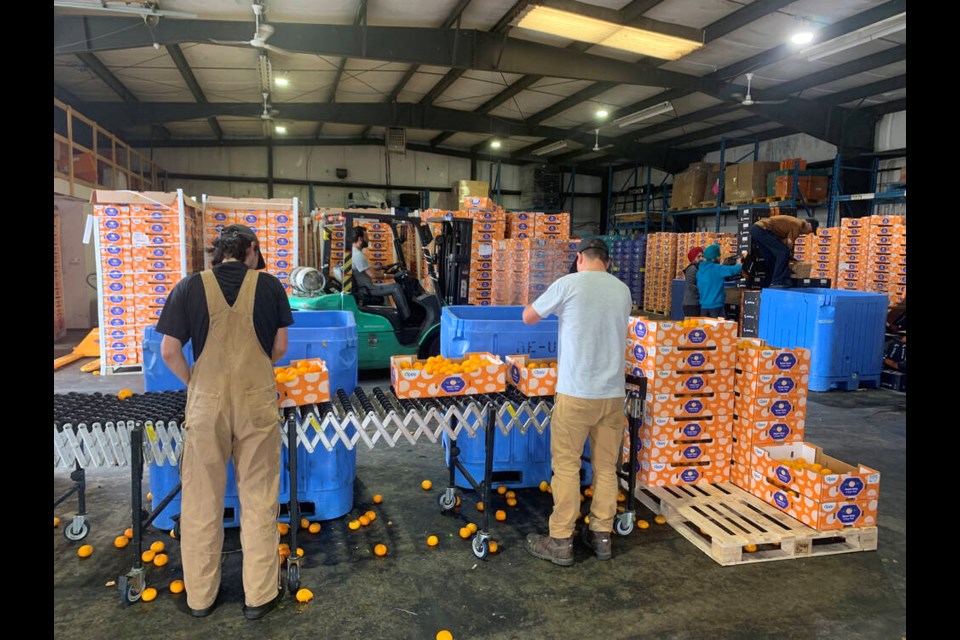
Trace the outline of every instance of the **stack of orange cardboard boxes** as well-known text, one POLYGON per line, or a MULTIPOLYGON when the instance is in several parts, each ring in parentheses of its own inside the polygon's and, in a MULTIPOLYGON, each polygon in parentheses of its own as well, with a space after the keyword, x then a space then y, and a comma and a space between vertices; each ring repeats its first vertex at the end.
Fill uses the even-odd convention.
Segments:
POLYGON ((507 221, 506 212, 488 197, 468 197, 461 200, 460 211, 454 214, 459 217, 466 217, 473 220, 471 235, 471 258, 469 272, 468 304, 488 306, 493 304, 495 275, 493 257, 495 248, 505 238, 507 221))
POLYGON ((519 239, 535 237, 535 221, 538 214, 535 212, 506 212, 506 233, 505 237, 508 239, 519 239))
POLYGON ((93 191, 91 200, 97 222, 100 302, 101 351, 102 371, 109 373, 120 367, 139 366, 142 362, 142 341, 145 328, 156 323, 166 300, 176 283, 186 275, 203 270, 203 228, 200 208, 196 202, 183 196, 182 191, 175 193, 112 191, 93 191))
POLYGON ((803 440, 808 376, 810 372, 810 351, 801 348, 785 349, 770 346, 758 339, 740 339, 737 352, 737 394, 731 481, 761 499, 814 529, 833 530, 851 526, 862 527, 876 524, 880 473, 861 465, 853 466, 824 454, 821 448, 803 440))
POLYGON ((848 290, 863 291, 867 281, 866 267, 870 232, 870 217, 848 218, 842 220, 840 230, 839 256, 837 278, 834 287, 838 289, 848 290))
MULTIPOLYGON (((360 221, 355 224, 365 229, 368 246, 362 251, 372 266, 383 267, 396 261, 393 243, 393 234, 388 224, 382 222, 360 221)), ((348 232, 341 223, 336 225, 324 224, 324 233, 329 232, 330 237, 329 248, 329 255, 323 257, 328 262, 330 271, 343 265, 346 251, 352 251, 352 247, 346 245, 346 236, 348 232)), ((345 210, 341 208, 316 208, 315 219, 322 222, 326 221, 326 216, 342 214, 345 210)), ((375 278, 372 282, 377 283, 389 282, 383 278, 375 278)), ((376 209, 369 212, 383 214, 383 210, 376 209)), ((363 213, 363 210, 350 210, 351 213, 363 213)))
POLYGON ((54 210, 54 244, 53 248, 54 254, 54 339, 60 337, 65 331, 65 313, 63 295, 61 258, 60 225, 60 219, 57 207, 55 205, 54 210))
POLYGON ((644 309, 651 312, 668 313, 671 307, 671 282, 676 274, 678 234, 672 233, 654 233, 647 236, 644 289, 644 309))
POLYGON ((559 242, 546 238, 507 239, 501 242, 502 249, 497 254, 493 262, 504 266, 496 291, 497 295, 493 304, 524 305, 532 302, 547 289, 556 277, 557 265, 559 261, 559 242))
MULTIPOLYGON (((734 367, 736 359, 737 324, 726 320, 698 318, 676 322, 651 320, 645 317, 630 317, 626 354, 626 373, 647 378, 643 423, 639 432, 640 443, 638 481, 649 486, 729 482, 734 408, 734 367)), ((624 460, 628 460, 629 450, 624 450, 624 460)))
POLYGON ((737 254, 737 234, 727 233, 703 232, 677 233, 676 268, 676 278, 684 278, 683 270, 689 263, 687 256, 690 250, 696 247, 705 248, 711 244, 719 244, 721 249, 721 261, 730 256, 737 254))
POLYGON ((794 250, 794 257, 799 261, 811 264, 810 278, 829 278, 836 288, 837 278, 840 250, 840 227, 818 229, 815 235, 798 236, 794 250))
POLYGON ((550 213, 536 212, 534 219, 534 231, 535 237, 542 237, 559 239, 568 238, 570 235, 570 213, 550 213))
POLYGON ((870 217, 869 242, 865 265, 866 278, 864 291, 886 294, 891 305, 901 302, 906 296, 906 227, 905 216, 894 215, 888 216, 876 215, 870 217))

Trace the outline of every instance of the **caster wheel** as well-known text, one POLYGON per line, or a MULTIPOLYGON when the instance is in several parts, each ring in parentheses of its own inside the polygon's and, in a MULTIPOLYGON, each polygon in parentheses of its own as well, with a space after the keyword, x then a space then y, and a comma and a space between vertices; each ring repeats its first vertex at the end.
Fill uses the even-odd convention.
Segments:
POLYGON ((68 526, 63 529, 63 534, 65 538, 71 541, 79 541, 84 539, 89 533, 89 524, 81 517, 75 517, 68 526))
POLYGON ((295 595, 300 588, 299 569, 299 565, 295 564, 289 564, 287 572, 288 593, 295 595))
POLYGON ((486 560, 489 552, 489 547, 488 540, 477 535, 472 540, 472 550, 477 559, 486 560))
POLYGON ((453 509, 456 505, 456 498, 452 490, 446 490, 438 496, 438 504, 442 512, 447 512, 453 509))
POLYGON ((614 528, 617 534, 621 536, 627 536, 634 530, 634 518, 632 513, 624 513, 617 517, 614 528))
POLYGON ((143 589, 143 585, 142 581, 130 580, 127 575, 122 575, 118 581, 118 588, 120 592, 121 602, 128 606, 140 600, 143 589))

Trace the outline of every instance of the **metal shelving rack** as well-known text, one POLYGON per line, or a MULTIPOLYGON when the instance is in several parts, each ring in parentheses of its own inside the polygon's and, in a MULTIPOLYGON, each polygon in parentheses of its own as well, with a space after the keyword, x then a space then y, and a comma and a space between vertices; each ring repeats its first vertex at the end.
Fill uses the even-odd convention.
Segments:
POLYGON ((878 192, 879 176, 879 158, 874 158, 870 168, 849 166, 843 165, 840 153, 835 156, 827 206, 828 207, 827 226, 830 227, 839 225, 840 219, 838 208, 841 203, 847 203, 855 201, 869 201, 869 209, 866 215, 873 215, 876 203, 906 202, 906 187, 904 183, 901 188, 896 188, 901 183, 891 183, 896 187, 882 192, 878 192), (865 193, 847 194, 841 193, 843 187, 842 183, 844 171, 870 172, 870 191, 865 193))
POLYGON ((646 183, 642 188, 639 184, 640 167, 636 165, 619 190, 616 203, 612 202, 612 165, 608 167, 609 174, 607 200, 608 219, 613 221, 608 226, 608 232, 640 230, 645 234, 650 233, 650 222, 651 214, 660 214, 660 232, 665 230, 667 211, 667 204, 671 190, 671 185, 665 184, 667 175, 658 185, 654 185, 652 178, 652 167, 648 166, 646 174, 646 183), (616 221, 616 214, 626 212, 619 207, 627 208, 626 203, 632 200, 631 212, 643 213, 645 218, 641 221, 616 221), (627 182, 633 181, 633 187, 626 188, 627 182), (642 208, 638 207, 642 197, 642 208))

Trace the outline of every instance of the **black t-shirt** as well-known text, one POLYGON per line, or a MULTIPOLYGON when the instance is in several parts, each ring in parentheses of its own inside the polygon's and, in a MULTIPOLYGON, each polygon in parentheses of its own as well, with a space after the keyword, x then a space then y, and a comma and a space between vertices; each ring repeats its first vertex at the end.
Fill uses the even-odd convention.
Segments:
MULTIPOLYGON (((182 280, 174 287, 163 308, 157 326, 157 332, 179 339, 183 344, 192 339, 194 360, 199 359, 209 331, 209 315, 203 281, 199 274, 193 274, 182 280)), ((278 328, 291 326, 294 322, 288 299, 280 281, 274 276, 263 272, 258 279, 254 298, 253 322, 257 337, 265 353, 270 357, 278 328)), ((227 304, 231 306, 235 303, 248 268, 243 262, 226 262, 212 268, 227 304)))

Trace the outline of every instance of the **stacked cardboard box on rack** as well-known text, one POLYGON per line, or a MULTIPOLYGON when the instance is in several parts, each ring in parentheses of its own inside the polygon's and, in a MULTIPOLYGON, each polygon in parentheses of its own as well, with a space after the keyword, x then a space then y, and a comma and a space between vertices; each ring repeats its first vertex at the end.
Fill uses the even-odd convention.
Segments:
POLYGON ((488 306, 493 304, 494 275, 493 262, 494 251, 498 244, 505 239, 506 231, 506 212, 488 197, 468 197, 461 202, 460 209, 455 215, 459 217, 466 217, 473 220, 471 235, 471 256, 469 272, 468 304, 488 306))
POLYGON ((642 235, 632 238, 616 235, 603 237, 611 251, 612 268, 611 273, 625 283, 630 290, 633 304, 638 305, 643 305, 645 264, 646 260, 646 249, 647 235, 642 235))
POLYGON ((767 174, 778 170, 779 164, 775 162, 748 162, 729 165, 725 168, 724 177, 724 202, 729 203, 750 201, 756 198, 762 198, 767 196, 767 174))
POLYGON ((869 239, 870 217, 848 218, 842 220, 841 224, 838 269, 837 278, 835 285, 836 289, 863 291, 866 284, 866 267, 869 239))
MULTIPOLYGON (((396 261, 393 239, 393 234, 388 224, 382 222, 366 221, 361 220, 354 225, 365 229, 368 247, 362 251, 372 266, 383 267, 396 261)), ((329 255, 323 257, 328 263, 332 274, 333 268, 343 266, 345 251, 352 251, 352 247, 346 245, 346 237, 348 232, 342 224, 333 226, 325 225, 325 233, 328 229, 330 235, 329 250, 329 255)), ((381 214, 387 213, 380 209, 360 209, 323 208, 316 209, 315 219, 319 221, 325 221, 328 215, 338 215, 347 211, 356 214, 361 214, 365 212, 381 214)), ((374 278, 373 283, 383 283, 389 280, 382 278, 374 278)))
POLYGON ((506 212, 506 228, 505 239, 519 239, 535 237, 536 233, 535 228, 536 212, 506 212))
POLYGON ((887 294, 890 306, 900 302, 906 298, 906 227, 905 216, 884 216, 876 215, 870 217, 868 249, 864 266, 865 278, 864 291, 887 294))
POLYGON ((55 205, 53 219, 54 233, 53 250, 54 254, 53 258, 54 274, 54 339, 60 337, 65 331, 65 313, 62 277, 61 254, 60 227, 60 218, 58 209, 55 205))
MULTIPOLYGON (((736 355, 737 323, 717 319, 699 318, 677 322, 651 320, 645 317, 630 317, 625 363, 627 374, 647 378, 643 423, 639 431, 639 482, 648 486, 658 486, 725 482, 730 480, 734 410, 734 367, 736 355)), ((623 452, 624 462, 630 458, 626 442, 623 452)))
POLYGON ((142 341, 145 328, 157 322, 162 308, 174 286, 185 276, 203 269, 203 228, 199 205, 179 192, 175 193, 147 192, 143 193, 95 190, 91 198, 97 223, 98 271, 98 287, 100 294, 101 359, 104 372, 109 373, 115 368, 140 365, 142 361, 142 341))
POLYGON ((493 303, 500 305, 524 305, 533 302, 557 279, 567 274, 571 263, 575 257, 578 239, 561 239, 545 237, 536 238, 509 239, 499 243, 493 262, 498 267, 496 284, 493 290, 493 303))
POLYGON ((647 236, 646 262, 645 270, 643 304, 644 310, 661 313, 667 313, 671 307, 671 282, 676 274, 677 252, 677 233, 655 233, 647 236))
POLYGON ((800 236, 795 243, 794 256, 798 261, 811 264, 810 278, 829 278, 836 288, 839 257, 841 229, 837 227, 821 228, 813 235, 800 236))
MULTIPOLYGON (((238 199, 213 196, 203 196, 203 225, 205 245, 210 247, 224 227, 234 224, 242 224, 251 228, 257 236, 266 265, 265 270, 278 278, 283 285, 285 290, 289 290, 289 275, 298 263, 298 222, 297 199, 260 199, 252 198, 238 199)), ((207 253, 205 265, 210 266, 210 255, 207 253)))
POLYGON ((684 278, 683 271, 689 263, 687 256, 690 250, 696 247, 705 248, 711 244, 719 244, 721 249, 721 261, 730 256, 737 255, 737 235, 732 233, 699 232, 677 233, 676 278, 684 278))

